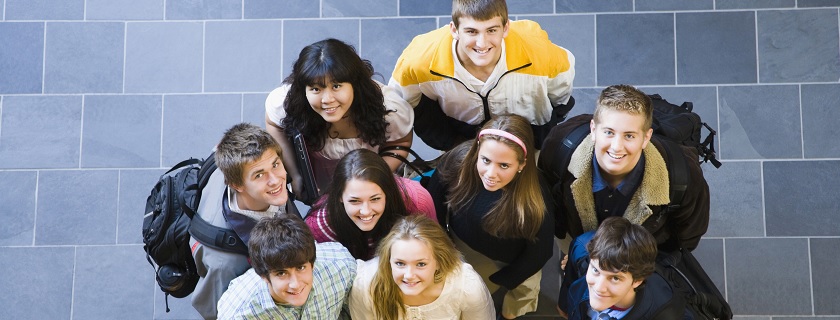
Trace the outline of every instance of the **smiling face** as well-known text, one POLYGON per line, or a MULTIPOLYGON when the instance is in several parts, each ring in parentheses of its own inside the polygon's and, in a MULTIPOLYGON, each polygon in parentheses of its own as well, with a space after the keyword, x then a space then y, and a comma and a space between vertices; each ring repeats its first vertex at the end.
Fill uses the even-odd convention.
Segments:
POLYGON ((592 119, 590 127, 595 145, 594 153, 601 171, 607 181, 615 188, 633 169, 641 157, 643 150, 649 142, 652 134, 652 129, 644 130, 645 117, 615 110, 603 110, 600 115, 598 124, 592 119))
POLYGON ((271 272, 268 279, 263 278, 267 285, 271 295, 274 301, 279 304, 297 307, 304 305, 310 293, 312 285, 313 277, 312 264, 308 262, 300 266, 271 272))
POLYGON ((237 191, 237 203, 241 209, 256 211, 265 211, 271 205, 280 206, 285 205, 288 199, 288 195, 286 191, 286 171, 283 165, 281 158, 274 149, 269 149, 264 152, 259 159, 245 165, 243 169, 244 184, 241 186, 230 186, 237 191))
POLYGON ((482 181, 484 188, 489 191, 496 191, 506 186, 515 178, 516 174, 524 168, 525 164, 518 161, 516 151, 509 146, 496 140, 490 139, 485 139, 481 144, 478 153, 478 159, 476 165, 478 173, 482 181))
POLYGON ((327 85, 323 87, 316 84, 306 86, 306 96, 309 103, 313 110, 330 123, 338 122, 346 116, 353 102, 354 96, 353 87, 351 83, 347 82, 335 82, 330 78, 326 78, 324 82, 327 85))
POLYGON ((470 17, 463 17, 459 18, 459 25, 457 28, 454 22, 450 22, 450 27, 453 38, 457 39, 456 51, 458 58, 462 64, 468 71, 474 75, 478 72, 485 73, 489 75, 495 67, 501 56, 502 46, 503 41, 508 33, 509 23, 505 24, 502 23, 502 18, 497 16, 489 20, 483 21, 477 21, 470 17))
POLYGON ((372 230, 376 225, 385 210, 386 201, 386 197, 381 187, 375 183, 368 181, 353 178, 347 182, 342 197, 342 201, 346 213, 356 226, 361 230, 366 232, 372 230))
POLYGON ((614 306, 621 308, 628 308, 634 305, 635 299, 635 289, 642 283, 642 279, 634 281, 632 275, 628 272, 612 272, 600 269, 597 259, 591 259, 589 267, 586 276, 590 300, 590 305, 592 309, 599 312, 614 306))
POLYGON ((434 257, 432 251, 427 244, 416 239, 411 239, 407 240, 396 240, 391 247, 391 257, 390 261, 393 279, 400 289, 402 293, 404 300, 423 300, 423 298, 434 298, 435 293, 439 294, 440 286, 434 282, 434 276, 435 272, 438 268, 437 262, 434 257))

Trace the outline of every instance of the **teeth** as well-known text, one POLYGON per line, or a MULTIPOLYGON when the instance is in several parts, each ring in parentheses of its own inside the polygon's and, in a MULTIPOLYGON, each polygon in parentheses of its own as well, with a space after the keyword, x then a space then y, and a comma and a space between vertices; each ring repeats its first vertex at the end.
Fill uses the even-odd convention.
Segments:
POLYGON ((372 220, 375 215, 372 215, 368 217, 361 217, 360 215, 359 219, 365 222, 368 222, 372 220))
POLYGON ((607 152, 607 155, 614 159, 621 159, 626 156, 626 155, 618 157, 614 155, 611 153, 607 152))
POLYGON ((482 50, 474 49, 474 51, 480 54, 488 53, 487 52, 491 49, 487 48, 489 49, 482 50))
POLYGON ((282 192, 282 186, 274 190, 271 190, 267 193, 274 195, 272 194, 276 194, 280 192, 281 190, 282 192))

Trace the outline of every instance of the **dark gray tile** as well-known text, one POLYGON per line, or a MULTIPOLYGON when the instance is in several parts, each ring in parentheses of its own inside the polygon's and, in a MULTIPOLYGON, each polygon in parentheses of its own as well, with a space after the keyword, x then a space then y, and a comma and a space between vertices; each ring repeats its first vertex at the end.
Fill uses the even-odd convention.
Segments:
POLYGON ((0 226, 0 246, 31 246, 33 242, 33 235, 35 227, 36 193, 37 172, 33 171, 0 171, 0 220, 5 221, 0 226))
POLYGON ((229 92, 248 91, 255 92, 268 91, 278 86, 281 81, 281 45, 286 37, 283 37, 281 21, 241 21, 207 22, 205 26, 205 49, 204 62, 205 66, 204 79, 204 92, 229 92))
POLYGON ((126 24, 125 84, 125 92, 142 93, 186 93, 202 91, 204 30, 204 24, 200 22, 138 22, 126 24))
POLYGON ((245 19, 265 19, 288 18, 316 18, 320 16, 320 0, 244 0, 244 11, 245 19))
POLYGON ((742 12, 718 12, 676 13, 677 83, 682 84, 750 83, 754 83, 756 78, 755 19, 754 12, 750 11, 742 12))
POLYGON ((510 15, 529 14, 549 14, 554 13, 554 0, 520 0, 518 1, 511 1, 507 3, 509 17, 510 15))
POLYGON ((80 246, 76 251, 75 284, 73 294, 73 317, 79 319, 149 319, 153 314, 154 278, 154 271, 145 258, 142 245, 125 245, 123 246, 80 246))
POLYGON ((35 245, 92 245, 115 244, 116 238, 118 171, 112 170, 69 170, 65 171, 40 171, 37 195, 38 202, 35 235, 35 245))
POLYGON ((764 223, 764 214, 763 210, 761 164, 757 162, 727 162, 719 168, 709 165, 703 165, 704 176, 709 186, 711 199, 710 204, 710 222, 706 236, 719 237, 760 237, 765 236, 764 223))
POLYGON ((0 23, 0 43, 4 44, 0 48, 0 68, 5 76, 0 77, 0 94, 16 94, 41 93, 42 89, 44 38, 44 24, 31 22, 0 23))
POLYGON ((160 20, 164 18, 164 0, 86 0, 86 19, 91 20, 160 20))
POLYGON ((715 5, 716 9, 747 9, 770 8, 791 8, 796 6, 796 0, 715 0, 715 5))
POLYGON ((242 19, 242 0, 206 0, 202 1, 186 0, 167 0, 165 3, 165 19, 170 20, 197 20, 220 19, 242 19))
POLYGON ((718 239, 702 239, 696 249, 692 253, 700 264, 701 264, 703 269, 712 280, 720 292, 726 297, 724 251, 724 240, 718 239))
POLYGON ((398 4, 398 0, 360 0, 354 1, 332 0, 323 0, 321 5, 322 11, 321 17, 383 17, 394 16, 398 14, 397 8, 398 4))
POLYGON ((82 96, 4 96, 2 103, 2 118, 0 122, 0 168, 57 168, 78 167, 79 161, 82 109, 82 96))
POLYGON ((597 101, 603 88, 575 88, 572 95, 575 99, 575 106, 569 112, 566 119, 582 114, 591 114, 594 112, 597 101))
POLYGON ((720 157, 724 159, 775 159, 802 158, 800 120, 800 112, 797 86, 767 85, 769 86, 741 86, 719 87, 720 129, 720 157), (766 112, 768 106, 773 106, 773 112, 766 112))
POLYGON ((162 97, 154 95, 97 95, 85 97, 84 122, 82 145, 81 167, 158 167, 160 162, 160 144, 162 108, 162 97))
POLYGON ((207 95, 168 95, 164 97, 163 147, 162 166, 169 167, 189 157, 204 158, 209 154, 227 129, 241 121, 241 94, 209 94, 207 95))
POLYGON ((154 319, 159 320, 169 319, 176 320, 201 320, 203 319, 191 305, 191 295, 180 299, 169 296, 168 301, 169 312, 166 311, 167 305, 163 294, 157 286, 154 290, 154 319))
POLYGON ((282 70, 283 68, 282 77, 275 76, 275 86, 279 86, 280 82, 291 73, 292 65, 298 58, 302 49, 311 44, 329 38, 335 38, 351 45, 359 52, 360 26, 360 21, 357 19, 323 19, 321 20, 289 20, 284 22, 284 30, 288 30, 282 38, 282 51, 283 55, 282 70))
POLYGON ((626 12, 633 11, 633 0, 556 0, 555 9, 556 13, 598 12, 626 12))
POLYGON ((835 7, 840 6, 840 0, 798 0, 796 4, 800 7, 835 7))
POLYGON ((675 84, 674 57, 674 16, 670 13, 655 13, 651 14, 631 14, 599 15, 596 20, 597 26, 597 84, 604 86, 625 83, 637 85, 658 85, 675 84))
POLYGON ((757 12, 759 63, 760 82, 788 83, 793 82, 816 82, 837 81, 840 76, 840 41, 838 37, 838 13, 836 8, 820 10, 770 10, 757 12))
POLYGON ((49 22, 46 26, 46 47, 44 89, 45 93, 117 93, 123 91, 124 39, 124 22, 49 22))
POLYGON ((595 15, 573 15, 555 16, 523 16, 519 18, 532 20, 538 22, 547 33, 552 42, 569 50, 575 56, 575 76, 573 84, 574 88, 583 87, 590 87, 596 85, 595 48, 595 15))
POLYGON ((804 149, 805 158, 840 158, 840 145, 831 138, 840 135, 840 128, 835 124, 835 120, 840 118, 840 110, 836 106, 840 105, 840 85, 834 84, 817 84, 813 85, 801 85, 801 92, 802 114, 804 149))
POLYGON ((383 77, 374 76, 375 79, 387 84, 392 75, 393 69, 399 56, 415 36, 428 32, 436 28, 434 18, 401 18, 397 19, 361 19, 361 47, 359 51, 361 57, 371 61, 375 72, 383 77), (395 34, 393 30, 401 30, 395 34))
POLYGON ((4 262, 0 264, 0 271, 4 276, 0 278, 0 285, 6 293, 0 301, 0 307, 3 311, 3 317, 7 319, 71 319, 71 304, 73 288, 74 256, 74 247, 40 247, 16 248, 0 247, 0 256, 4 262))
POLYGON ((840 210, 840 205, 837 201, 836 193, 825 191, 840 189, 840 161, 796 161, 764 162, 765 211, 767 222, 767 236, 840 236, 840 230, 837 226, 836 215, 840 210))
POLYGON ((119 175, 119 188, 117 234, 117 244, 141 244, 143 239, 141 234, 143 218, 145 211, 145 205, 150 192, 166 169, 150 169, 146 170, 121 170, 119 175))
POLYGON ((773 238, 762 238, 760 239, 727 239, 725 252, 728 299, 734 314, 763 315, 793 315, 811 313, 811 290, 809 272, 809 259, 807 239, 773 238), (803 272, 790 272, 796 269, 803 272))
POLYGON ((48 0, 5 0, 5 20, 83 20, 85 12, 85 0, 68 0, 64 1, 48 0))
POLYGON ((694 0, 635 0, 635 11, 664 11, 687 10, 712 10, 714 7, 714 0, 704 0, 700 1, 694 0))
POLYGON ((263 128, 266 126, 265 119, 265 100, 268 94, 269 93, 260 93, 258 94, 243 94, 242 101, 243 101, 242 120, 244 122, 248 122, 263 128))
MULTIPOLYGON (((736 320, 772 320, 772 318, 768 316, 763 317, 755 316, 739 316, 735 315, 734 318, 736 320)), ((776 318, 774 319, 778 319, 780 318, 776 318)))
POLYGON ((452 10, 452 2, 448 0, 401 0, 399 4, 399 16, 427 16, 436 15, 451 16, 452 10))
POLYGON ((837 288, 840 287, 840 278, 836 277, 837 267, 840 263, 840 238, 824 239, 816 238, 810 240, 810 245, 812 276, 814 288, 814 312, 818 315, 836 315, 840 314, 840 305, 837 304, 837 288))

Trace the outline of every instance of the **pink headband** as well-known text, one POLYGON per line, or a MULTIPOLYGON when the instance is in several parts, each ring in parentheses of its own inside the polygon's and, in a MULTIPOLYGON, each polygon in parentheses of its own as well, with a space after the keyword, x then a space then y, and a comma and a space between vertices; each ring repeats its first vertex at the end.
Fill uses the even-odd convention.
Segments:
POLYGON ((524 156, 527 157, 527 150, 523 141, 514 135, 505 131, 496 129, 484 129, 479 132, 478 136, 479 140, 483 135, 490 134, 500 136, 512 141, 518 144, 523 150, 524 156))

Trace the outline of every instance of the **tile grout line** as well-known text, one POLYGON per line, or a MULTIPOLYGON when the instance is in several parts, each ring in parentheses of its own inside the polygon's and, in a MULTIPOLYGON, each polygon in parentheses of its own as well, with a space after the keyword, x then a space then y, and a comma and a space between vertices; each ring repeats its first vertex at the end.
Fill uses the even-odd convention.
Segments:
POLYGON ((128 38, 127 36, 128 22, 123 22, 124 28, 124 33, 123 46, 124 44, 123 51, 124 49, 123 56, 122 81, 122 94, 126 93, 125 89, 126 85, 126 79, 127 51, 127 42, 128 38))
POLYGON ((674 81, 675 85, 680 85, 678 75, 678 62, 677 41, 678 41, 677 36, 676 13, 677 12, 673 12, 672 14, 672 18, 674 37, 674 46, 673 44, 674 50, 674 81))
POLYGON ((32 246, 34 247, 36 244, 37 227, 38 225, 37 221, 38 215, 38 199, 40 179, 40 169, 35 171, 36 176, 35 187, 35 209, 33 221, 33 225, 32 246))
POLYGON ((724 278, 724 293, 723 293, 725 301, 729 301, 728 294, 728 277, 727 270, 726 265, 727 267, 726 250, 726 238, 723 238, 722 241, 723 268, 724 278))
POLYGON ((760 70, 760 59, 759 44, 758 31, 759 33, 758 26, 758 16, 757 18, 758 10, 753 11, 754 17, 754 26, 755 48, 755 52, 756 58, 755 62, 756 70, 756 83, 761 85, 760 70))
POLYGON ((207 47, 206 49, 206 21, 202 21, 202 61, 201 66, 202 64, 201 85, 201 93, 205 93, 205 83, 206 59, 205 59, 207 47))
POLYGON ((120 215, 121 183, 121 178, 122 170, 117 170, 117 192, 116 201, 117 199, 115 226, 116 226, 115 239, 115 244, 119 244, 120 225, 119 223, 120 219, 120 215))
POLYGON ((82 95, 80 119, 80 126, 79 149, 79 157, 78 168, 81 169, 82 167, 83 144, 84 134, 84 124, 85 102, 85 95, 82 95))
POLYGON ((75 303, 75 296, 76 272, 78 261, 78 248, 75 246, 73 246, 73 270, 72 274, 73 274, 71 287, 70 310, 70 319, 74 319, 73 318, 75 303))
POLYGON ((163 167, 163 141, 164 131, 165 105, 165 95, 161 95, 161 110, 160 133, 160 139, 159 156, 160 158, 159 163, 159 167, 163 167))
MULTIPOLYGON (((717 136, 718 142, 718 146, 717 155, 719 159, 723 159, 722 146, 722 133, 720 125, 720 107, 721 109, 719 86, 715 86, 716 109, 717 121, 716 126, 717 124, 718 132, 717 136)), ((711 142, 714 143, 714 141, 711 142)))
POLYGON ((812 260, 813 258, 811 254, 811 238, 806 238, 807 249, 808 257, 808 265, 810 286, 811 304, 811 308, 812 314, 816 315, 815 311, 815 307, 814 290, 813 269, 813 265, 812 260))
POLYGON ((763 229, 763 236, 767 238, 767 227, 766 204, 765 189, 764 182, 765 184, 764 175, 764 171, 765 161, 759 161, 760 169, 761 193, 762 213, 763 225, 762 223, 763 229))
POLYGON ((799 120, 800 127, 801 151, 802 159, 806 158, 805 154, 804 123, 803 117, 804 117, 802 101, 802 86, 800 83, 798 86, 798 94, 799 110, 800 122, 799 120))
POLYGON ((593 19, 593 55, 594 73, 594 84, 596 88, 598 85, 598 50, 597 43, 598 45, 597 32, 597 26, 598 14, 592 15, 593 19))
MULTIPOLYGON (((41 94, 45 94, 46 93, 45 89, 46 67, 47 43, 47 23, 45 20, 43 23, 44 30, 43 33, 43 46, 42 69, 42 83, 41 94)), ((4 11, 4 20, 5 18, 5 9, 4 11)))

